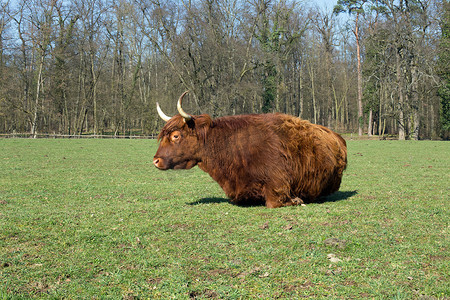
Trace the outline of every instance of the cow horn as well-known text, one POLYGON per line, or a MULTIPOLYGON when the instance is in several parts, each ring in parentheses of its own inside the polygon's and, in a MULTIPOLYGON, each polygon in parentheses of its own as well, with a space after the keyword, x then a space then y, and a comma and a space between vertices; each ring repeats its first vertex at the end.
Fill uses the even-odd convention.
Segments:
POLYGON ((172 117, 167 116, 161 109, 158 102, 156 102, 157 110, 159 116, 166 122, 168 122, 171 118, 172 117))
POLYGON ((192 116, 186 113, 182 108, 182 100, 186 93, 187 95, 188 91, 185 91, 180 97, 178 100, 177 105, 177 109, 180 114, 184 119, 186 121, 190 121, 188 120, 192 119, 192 116))

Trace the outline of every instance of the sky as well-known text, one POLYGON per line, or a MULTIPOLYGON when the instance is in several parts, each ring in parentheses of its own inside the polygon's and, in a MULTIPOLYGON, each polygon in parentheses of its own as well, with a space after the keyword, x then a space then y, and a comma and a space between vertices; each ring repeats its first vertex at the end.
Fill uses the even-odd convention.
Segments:
MULTIPOLYGON (((320 7, 324 8, 327 11, 331 11, 336 4, 337 2, 337 0, 304 0, 304 3, 306 3, 312 6, 313 6, 316 4, 320 7)), ((15 4, 19 1, 15 0, 11 0, 10 2, 14 4, 15 4)))
POLYGON ((321 7, 325 9, 327 11, 331 11, 336 4, 337 4, 337 0, 307 0, 305 1, 306 3, 310 2, 313 6, 315 2, 316 3, 321 7))

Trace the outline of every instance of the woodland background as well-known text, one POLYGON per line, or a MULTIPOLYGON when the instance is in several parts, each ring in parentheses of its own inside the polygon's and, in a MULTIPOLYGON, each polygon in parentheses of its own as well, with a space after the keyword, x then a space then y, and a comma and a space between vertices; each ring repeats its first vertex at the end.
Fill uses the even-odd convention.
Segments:
POLYGON ((174 115, 177 97, 185 90, 190 91, 183 107, 191 114, 207 113, 215 117, 233 114, 273 112, 285 112, 329 127, 339 132, 375 135, 391 135, 403 139, 449 138, 450 124, 450 2, 446 0, 341 0, 329 11, 315 7, 312 2, 289 0, 76 0, 0 0, 0 133, 51 133, 68 135, 105 134, 120 136, 134 134, 148 135, 157 132, 164 122, 157 116, 155 103, 159 102, 166 114, 174 115))

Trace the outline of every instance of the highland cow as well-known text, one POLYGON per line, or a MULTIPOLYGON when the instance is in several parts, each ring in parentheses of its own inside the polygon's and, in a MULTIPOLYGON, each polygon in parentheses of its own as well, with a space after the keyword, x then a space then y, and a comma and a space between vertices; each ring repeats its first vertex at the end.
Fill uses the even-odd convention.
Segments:
POLYGON ((180 96, 177 105, 179 113, 171 118, 165 115, 157 104, 158 114, 167 122, 158 136, 160 144, 152 162, 159 170, 176 169, 188 169, 197 165, 218 183, 233 203, 240 205, 252 205, 263 204, 271 208, 294 205, 315 201, 320 197, 334 193, 339 189, 344 170, 347 164, 347 152, 345 140, 338 134, 323 126, 314 124, 290 115, 278 113, 270 114, 256 114, 221 117, 213 120, 210 116, 205 114, 196 116, 188 114, 182 109, 182 101, 186 92, 180 96))

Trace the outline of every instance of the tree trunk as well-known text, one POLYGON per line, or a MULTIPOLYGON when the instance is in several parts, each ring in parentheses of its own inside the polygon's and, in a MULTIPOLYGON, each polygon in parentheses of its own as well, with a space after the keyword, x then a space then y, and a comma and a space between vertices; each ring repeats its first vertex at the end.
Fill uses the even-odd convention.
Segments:
POLYGON ((357 12, 356 15, 355 26, 355 30, 354 32, 356 40, 357 60, 357 78, 358 100, 358 135, 362 137, 363 130, 362 125, 363 127, 363 115, 362 94, 362 80, 361 59, 360 50, 359 29, 358 23, 359 17, 359 12, 357 12))
POLYGON ((37 128, 38 110, 39 104, 40 90, 42 79, 42 73, 44 61, 45 54, 41 52, 41 57, 39 67, 37 83, 36 94, 34 111, 32 123, 31 134, 33 138, 37 138, 37 128))
POLYGON ((399 51, 399 49, 396 54, 396 71, 398 95, 398 105, 397 103, 399 115, 398 116, 398 139, 401 140, 406 140, 405 127, 404 104, 403 83, 403 81, 401 71, 401 59, 399 51))
POLYGON ((93 109, 93 131, 94 135, 98 135, 98 131, 97 110, 97 80, 95 72, 94 55, 94 54, 91 49, 90 58, 91 68, 91 73, 92 83, 91 81, 92 86, 91 91, 92 89, 93 109))
POLYGON ((314 74, 314 70, 312 64, 309 69, 310 73, 311 85, 311 91, 313 104, 313 108, 314 124, 317 124, 317 109, 315 93, 315 89, 314 74))
POLYGON ((412 97, 411 101, 412 105, 411 107, 413 111, 413 120, 412 125, 413 127, 411 131, 412 133, 412 138, 415 140, 419 140, 420 119, 419 110, 419 104, 418 83, 418 77, 417 64, 416 59, 414 59, 412 68, 411 73, 411 77, 412 85, 411 83, 412 90, 411 97, 412 97))
MULTIPOLYGON (((380 95, 379 108, 378 127, 378 134, 382 136, 382 131, 384 131, 384 129, 382 126, 382 120, 383 112, 382 107, 383 109, 383 103, 386 102, 387 96, 387 89, 382 82, 380 85, 380 95)), ((384 126, 385 124, 385 118, 384 120, 384 126)))
POLYGON ((302 68, 300 67, 298 71, 299 75, 299 80, 298 85, 299 85, 298 89, 299 101, 299 112, 298 114, 299 118, 302 118, 303 114, 304 106, 303 87, 303 79, 302 68))

